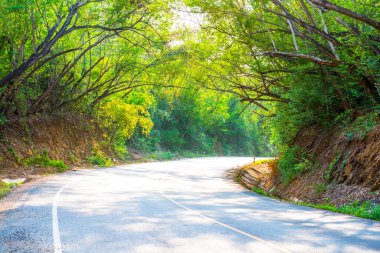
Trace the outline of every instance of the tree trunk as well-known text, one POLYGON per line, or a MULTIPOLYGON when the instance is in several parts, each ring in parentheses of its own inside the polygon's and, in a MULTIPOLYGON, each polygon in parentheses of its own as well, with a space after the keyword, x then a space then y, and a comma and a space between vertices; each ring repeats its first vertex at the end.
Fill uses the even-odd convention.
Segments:
POLYGON ((373 19, 371 19, 365 16, 352 11, 343 7, 336 5, 332 4, 332 3, 325 0, 308 0, 312 3, 317 6, 322 7, 327 10, 332 10, 339 13, 350 17, 363 22, 377 29, 378 30, 380 30, 380 22, 377 21, 373 19))

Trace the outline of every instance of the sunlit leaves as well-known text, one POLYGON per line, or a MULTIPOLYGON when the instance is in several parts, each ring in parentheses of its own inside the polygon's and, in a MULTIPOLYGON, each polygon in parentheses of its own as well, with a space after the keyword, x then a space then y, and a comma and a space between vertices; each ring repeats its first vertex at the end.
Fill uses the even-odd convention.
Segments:
POLYGON ((153 126, 153 124, 150 118, 150 115, 146 108, 140 105, 130 104, 125 103, 124 101, 115 99, 105 103, 100 108, 98 116, 104 127, 113 131, 113 134, 118 134, 118 137, 125 140, 131 137, 137 127, 140 127, 143 133, 148 135, 153 126))

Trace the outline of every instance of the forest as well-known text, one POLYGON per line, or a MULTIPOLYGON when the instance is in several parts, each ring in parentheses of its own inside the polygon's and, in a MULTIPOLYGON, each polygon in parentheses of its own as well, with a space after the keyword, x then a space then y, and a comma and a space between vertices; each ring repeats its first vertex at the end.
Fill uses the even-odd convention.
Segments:
POLYGON ((41 115, 59 115, 74 114, 92 118, 106 131, 108 144, 113 154, 121 159, 128 158, 128 147, 148 153, 160 150, 186 154, 217 155, 280 156, 279 164, 281 172, 305 167, 306 155, 294 143, 299 133, 313 127, 321 131, 332 129, 344 130, 348 139, 363 135, 375 128, 379 120, 380 104, 380 32, 380 3, 375 0, 284 0, 183 0, 10 0, 0 2, 0 124, 3 129, 13 122, 41 115))

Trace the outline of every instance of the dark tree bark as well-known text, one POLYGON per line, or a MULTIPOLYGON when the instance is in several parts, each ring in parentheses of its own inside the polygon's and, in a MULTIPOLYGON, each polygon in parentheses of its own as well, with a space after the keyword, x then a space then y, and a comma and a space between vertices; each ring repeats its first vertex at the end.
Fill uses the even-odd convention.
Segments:
POLYGON ((323 8, 327 10, 331 10, 346 16, 348 16, 355 19, 367 24, 377 29, 378 30, 380 30, 380 22, 377 21, 373 19, 369 18, 365 16, 352 11, 348 9, 331 3, 331 2, 324 0, 308 0, 315 5, 323 8))

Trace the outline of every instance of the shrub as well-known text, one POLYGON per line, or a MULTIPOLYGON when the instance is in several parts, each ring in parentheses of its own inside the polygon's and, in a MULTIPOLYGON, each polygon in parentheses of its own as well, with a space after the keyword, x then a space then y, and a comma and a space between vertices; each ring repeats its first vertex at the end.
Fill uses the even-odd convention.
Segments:
POLYGON ((288 184, 292 181, 299 175, 306 171, 311 167, 312 167, 312 163, 308 160, 306 152, 302 150, 302 148, 297 146, 288 148, 283 152, 278 161, 278 167, 280 175, 281 181, 286 184, 288 184))
POLYGON ((334 159, 329 165, 326 171, 325 170, 324 178, 327 182, 331 182, 333 177, 333 174, 334 170, 342 171, 345 167, 347 163, 347 161, 349 154, 346 154, 344 157, 343 154, 339 154, 339 155, 334 158, 334 159))
POLYGON ((339 155, 335 157, 333 161, 329 164, 327 170, 325 172, 324 179, 328 182, 330 182, 331 181, 332 173, 341 156, 342 155, 339 155))
POLYGON ((0 126, 5 125, 8 121, 7 117, 3 114, 1 112, 0 115, 0 126))
POLYGON ((23 182, 13 183, 8 183, 1 181, 0 182, 0 199, 4 197, 5 195, 6 197, 6 194, 10 192, 13 187, 17 186, 22 185, 23 182))
POLYGON ((276 160, 272 159, 261 159, 256 161, 252 164, 255 165, 259 165, 265 163, 272 163, 276 160))
POLYGON ((87 158, 90 163, 94 165, 97 165, 101 167, 108 167, 113 165, 113 163, 111 159, 106 157, 105 155, 101 154, 97 153, 99 154, 95 154, 87 158))
POLYGON ((357 137, 359 137, 362 139, 364 139, 368 133, 369 132, 376 126, 377 122, 377 114, 375 113, 370 113, 363 116, 357 118, 350 126, 346 128, 344 135, 345 136, 347 140, 351 140, 357 137))
POLYGON ((355 202, 344 205, 338 208, 339 212, 350 214, 356 216, 365 218, 370 219, 380 220, 380 205, 366 201, 367 202, 363 202, 355 201, 355 202))
POLYGON ((57 169, 58 172, 61 173, 65 172, 68 168, 68 166, 61 160, 50 160, 48 163, 49 167, 53 167, 53 168, 57 169))
POLYGON ((169 151, 167 152, 158 153, 161 155, 157 157, 159 158, 157 159, 162 160, 169 160, 173 159, 173 154, 169 151))
POLYGON ((54 168, 58 171, 57 172, 61 173, 67 170, 69 166, 65 164, 62 160, 58 160, 50 159, 49 155, 47 150, 44 150, 44 151, 26 159, 24 161, 26 165, 33 166, 39 165, 45 168, 54 168))
POLYGON ((12 186, 11 184, 8 184, 4 182, 0 181, 0 198, 2 198, 11 190, 12 186))
POLYGON ((17 154, 16 150, 12 147, 8 147, 7 149, 8 151, 15 160, 18 163, 22 163, 22 161, 23 157, 18 154, 17 154))
POLYGON ((69 160, 73 163, 75 163, 79 161, 79 160, 76 156, 75 154, 70 152, 69 156, 68 157, 69 160))
POLYGON ((326 191, 326 185, 322 183, 318 184, 317 184, 315 188, 315 189, 317 193, 317 194, 321 194, 326 191))
POLYGON ((269 193, 262 189, 258 187, 253 187, 252 190, 253 191, 261 195, 267 196, 270 197, 275 197, 273 196, 269 193))
POLYGON ((169 151, 156 151, 155 153, 150 155, 149 157, 150 159, 159 160, 170 160, 178 158, 180 158, 180 155, 173 153, 169 151))

